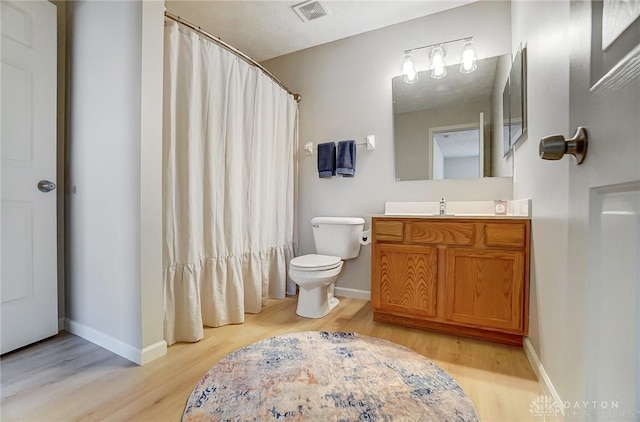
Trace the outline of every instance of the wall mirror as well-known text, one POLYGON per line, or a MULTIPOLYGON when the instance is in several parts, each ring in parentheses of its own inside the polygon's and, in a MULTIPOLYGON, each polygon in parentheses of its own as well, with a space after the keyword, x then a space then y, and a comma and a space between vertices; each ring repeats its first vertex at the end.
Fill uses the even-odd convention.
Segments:
POLYGON ((395 76, 392 81, 394 124, 395 180, 428 180, 491 177, 506 177, 512 175, 512 161, 503 156, 503 91, 508 78, 512 62, 509 54, 477 60, 477 70, 466 75, 459 72, 457 63, 448 68, 447 76, 441 79, 432 79, 429 71, 418 72, 418 80, 413 83, 406 83, 403 76, 395 76))

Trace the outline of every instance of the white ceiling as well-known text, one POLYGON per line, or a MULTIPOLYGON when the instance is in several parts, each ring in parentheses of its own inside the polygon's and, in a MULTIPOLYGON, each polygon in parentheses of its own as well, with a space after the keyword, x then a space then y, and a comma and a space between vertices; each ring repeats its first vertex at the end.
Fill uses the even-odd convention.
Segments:
POLYGON ((477 157, 479 156, 479 129, 471 129, 469 130, 461 130, 446 132, 442 132, 434 134, 434 139, 437 143, 443 156, 446 158, 454 158, 477 157))
POLYGON ((322 0, 331 14, 304 24, 291 7, 304 0, 255 1, 235 0, 218 1, 210 0, 205 1, 175 0, 166 2, 167 11, 182 18, 216 36, 257 60, 261 61, 358 34, 431 14, 473 2, 478 0, 458 0, 368 1, 358 0, 344 1, 322 0))

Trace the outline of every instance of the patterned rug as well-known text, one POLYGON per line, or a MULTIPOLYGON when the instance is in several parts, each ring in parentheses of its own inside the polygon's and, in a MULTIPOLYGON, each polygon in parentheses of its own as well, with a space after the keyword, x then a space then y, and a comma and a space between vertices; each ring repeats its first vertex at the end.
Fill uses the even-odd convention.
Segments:
POLYGON ((310 331, 268 338, 233 352, 211 368, 194 389, 187 402, 182 421, 268 421, 272 420, 353 421, 478 421, 478 416, 470 399, 450 376, 428 359, 409 349, 385 340, 351 333, 310 331))

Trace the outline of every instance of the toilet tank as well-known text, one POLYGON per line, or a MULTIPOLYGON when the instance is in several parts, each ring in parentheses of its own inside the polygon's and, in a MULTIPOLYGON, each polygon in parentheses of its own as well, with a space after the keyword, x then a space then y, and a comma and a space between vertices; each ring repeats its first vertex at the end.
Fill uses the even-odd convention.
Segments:
POLYGON ((365 222, 364 218, 354 217, 314 217, 311 221, 313 232, 316 254, 336 256, 341 257, 343 260, 356 258, 359 254, 360 248, 360 239, 365 222))

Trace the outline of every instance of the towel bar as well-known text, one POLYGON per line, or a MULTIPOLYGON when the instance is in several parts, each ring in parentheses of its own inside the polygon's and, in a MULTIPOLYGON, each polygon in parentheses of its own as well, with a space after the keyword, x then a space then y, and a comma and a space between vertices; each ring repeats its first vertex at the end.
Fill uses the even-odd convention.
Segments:
MULTIPOLYGON (((362 145, 366 145, 367 150, 375 150, 375 135, 369 135, 366 137, 366 141, 362 142, 356 142, 356 146, 362 145)), ((315 149, 316 151, 318 146, 311 142, 306 142, 303 147, 307 155, 313 155, 315 149)))

